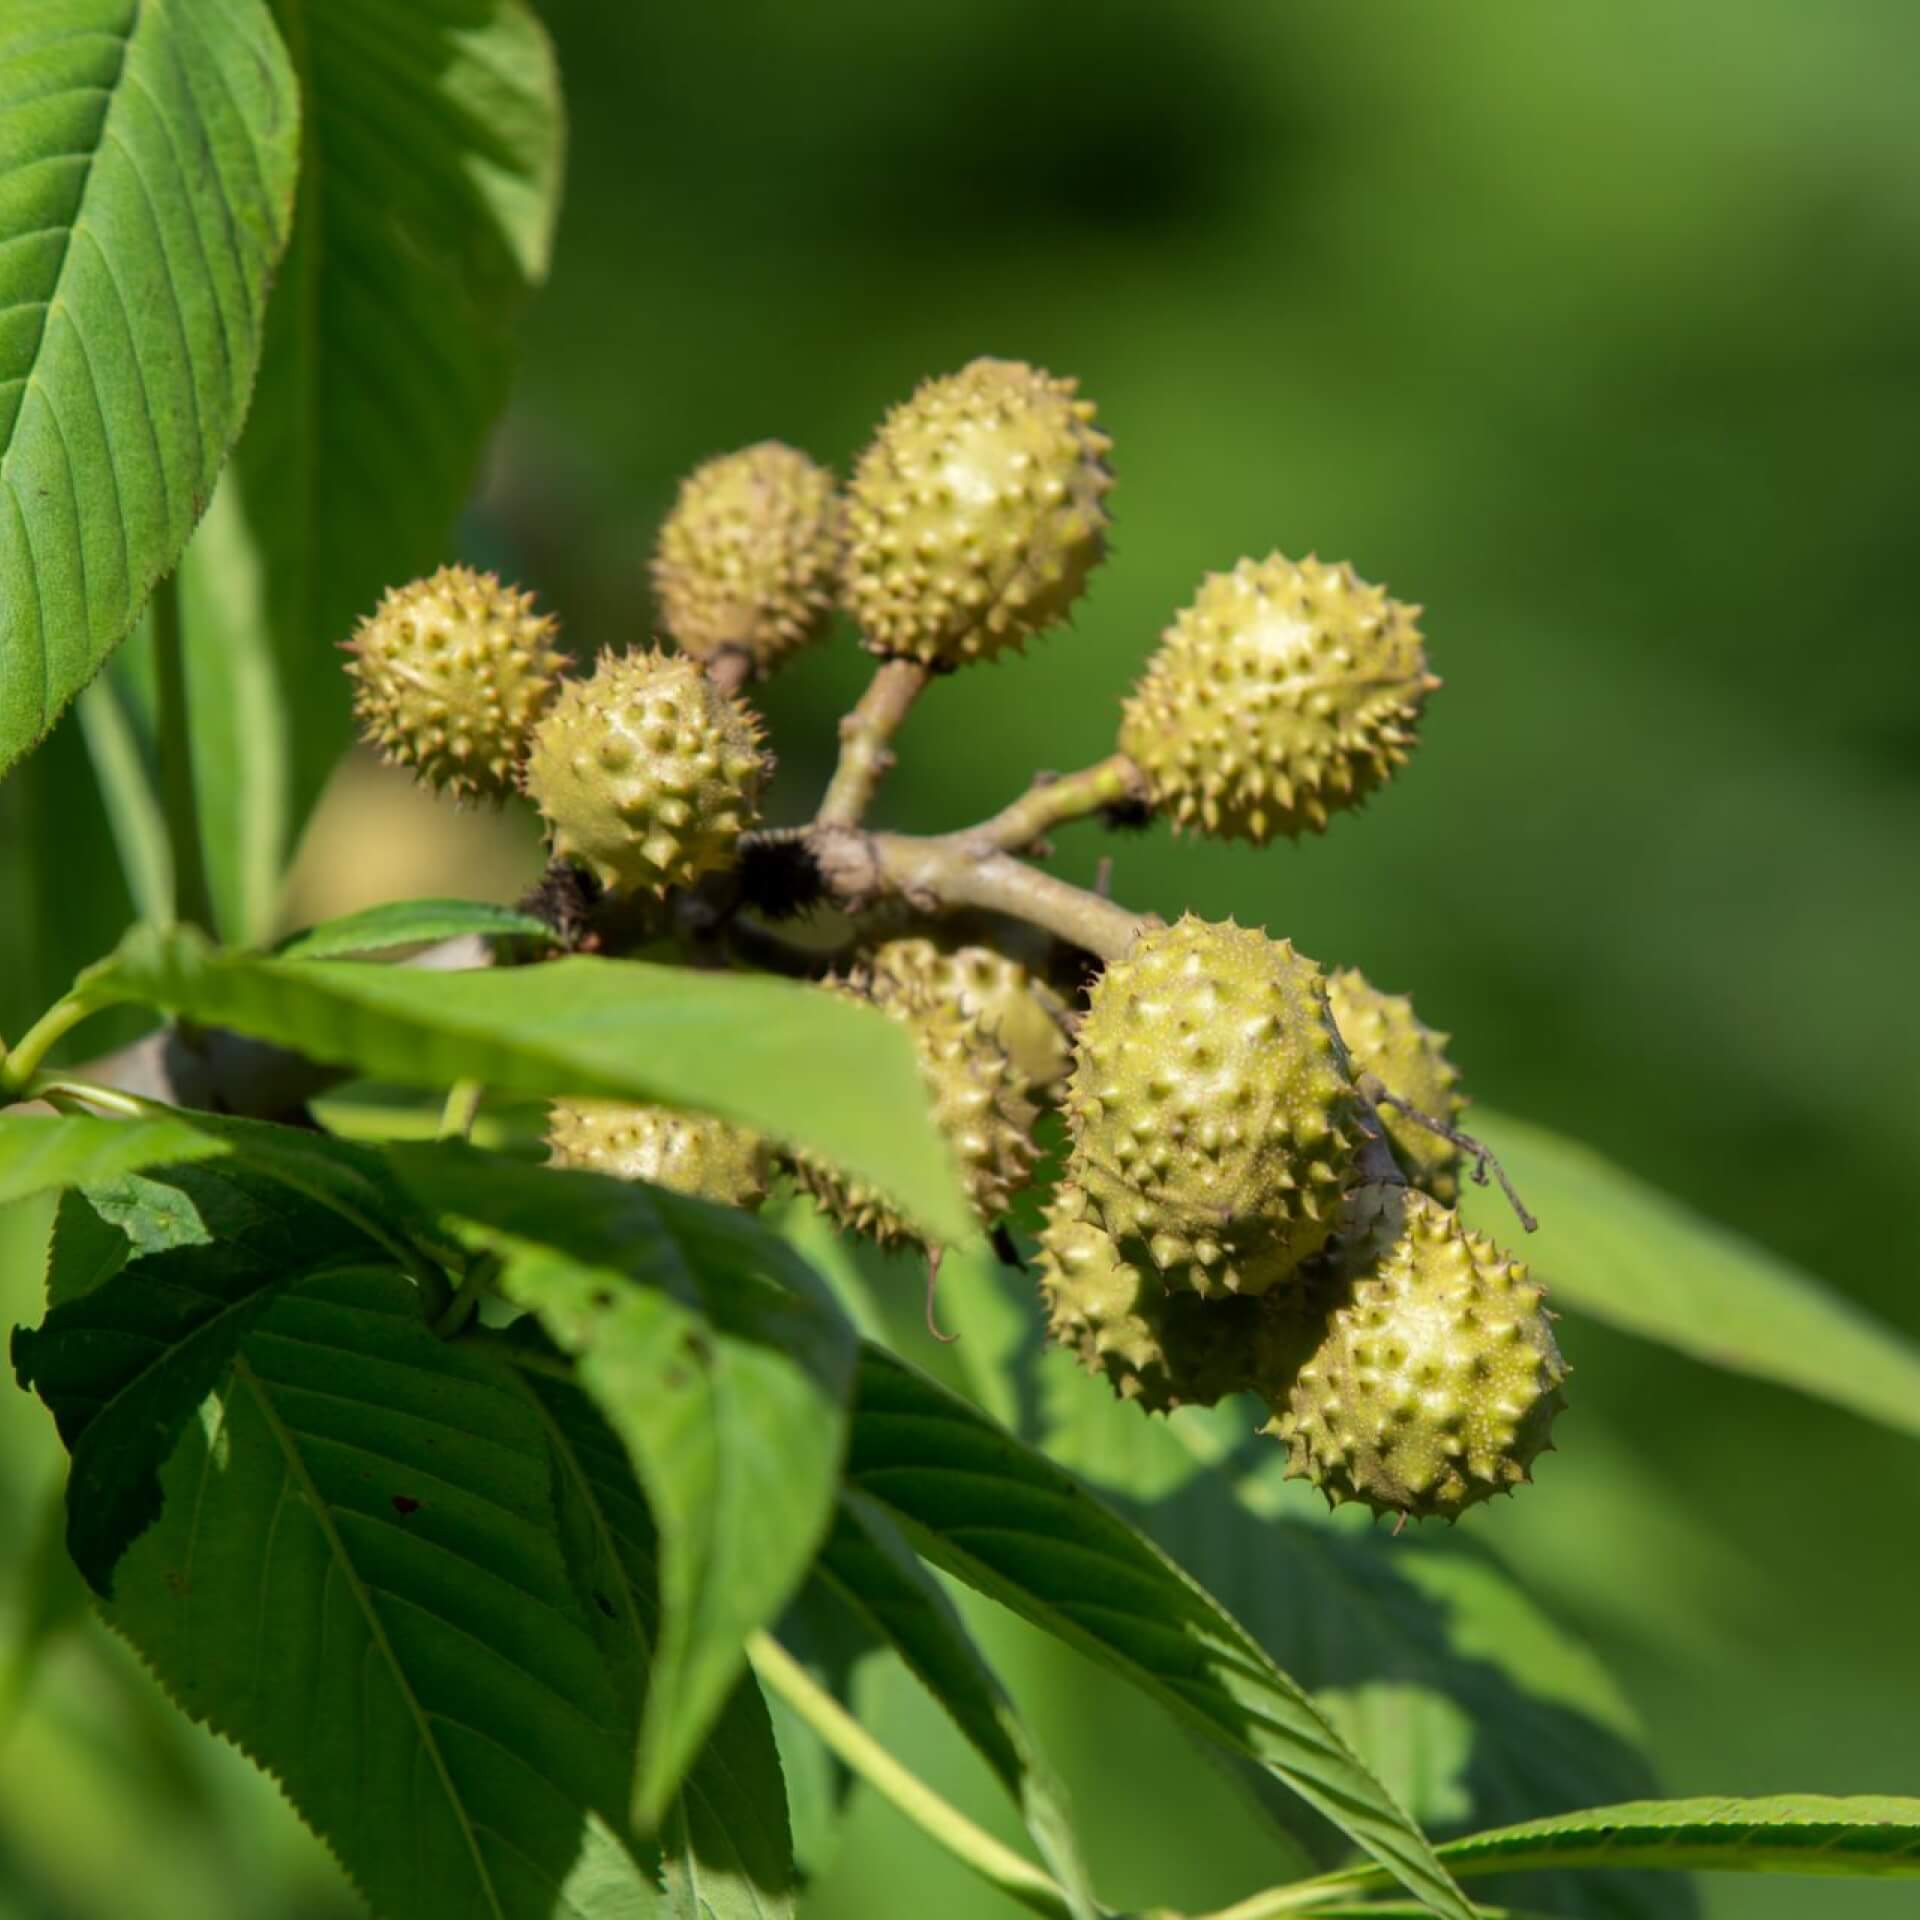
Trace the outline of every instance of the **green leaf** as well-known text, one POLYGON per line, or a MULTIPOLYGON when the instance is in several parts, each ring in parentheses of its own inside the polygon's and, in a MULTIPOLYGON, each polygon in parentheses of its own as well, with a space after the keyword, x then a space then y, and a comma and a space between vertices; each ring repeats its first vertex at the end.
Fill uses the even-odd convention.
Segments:
POLYGON ((611 1920, 662 1914, 655 1858, 623 1841, 633 1712, 577 1591, 558 1536, 547 1427, 499 1356, 474 1344, 437 1341, 420 1324, 415 1290, 391 1269, 369 1268, 309 1281, 276 1299, 252 1329, 229 1378, 203 1406, 166 1468, 164 1513, 123 1560, 108 1617, 150 1663, 185 1711, 234 1741, 271 1774, 340 1859, 376 1914, 447 1920, 611 1920))
POLYGON ((1920 1877, 1920 1799, 1885 1796, 1780 1795, 1750 1798, 1700 1798, 1630 1802, 1513 1826, 1454 1841, 1440 1851, 1462 1873, 1512 1872, 1544 1866, 1612 1866, 1805 1874, 1851 1877, 1920 1877))
POLYGON ((844 1493, 816 1572, 850 1608, 895 1648, 991 1770, 1019 1810, 1045 1862, 1063 1888, 1075 1914, 1089 1920, 1100 1911, 1079 1853, 1062 1789, 1041 1760, 1013 1704, 948 1599, 909 1548, 886 1510, 858 1491, 844 1493))
POLYGON ((553 930, 536 916, 487 902, 431 899, 383 904, 314 926, 290 937, 275 948, 275 958, 318 960, 438 942, 466 936, 489 938, 516 936, 552 944, 553 930))
POLYGON ((163 925, 172 923, 176 909, 173 859, 163 804, 126 696, 111 671, 97 677, 79 697, 76 712, 127 886, 139 917, 163 925))
POLYGON ((532 1168, 445 1145, 393 1149, 394 1168, 503 1263, 497 1285, 509 1301, 536 1316, 624 1445, 660 1530, 661 1624, 640 1738, 634 1817, 644 1830, 656 1826, 705 1733, 744 1670, 746 1637, 776 1616, 799 1584, 828 1526, 844 1445, 854 1334, 788 1248, 746 1216, 601 1175, 532 1168))
POLYGON ((1470 1910, 1423 1835, 1297 1687, 1217 1604, 1138 1533, 1073 1480, 966 1405, 889 1356, 867 1348, 861 1358, 848 1469, 849 1483, 887 1507, 926 1557, 1042 1628, 1101 1661, 1218 1742, 1270 1771, 1375 1857, 1435 1914, 1470 1920, 1470 1910))
POLYGON ((787 1142, 801 1142, 883 1189, 940 1238, 963 1244, 977 1235, 944 1141, 932 1121, 911 1042, 899 1026, 869 1009, 785 980, 573 956, 528 968, 440 972, 339 961, 293 961, 218 953, 190 931, 140 928, 109 959, 83 976, 77 990, 94 1005, 130 999, 277 1042, 316 1059, 392 1080, 441 1085, 466 1077, 509 1092, 620 1096, 713 1113, 787 1142))
POLYGON ((183 624, 200 810, 221 929, 234 941, 255 942, 271 930, 286 851, 351 731, 349 695, 336 648, 382 592, 440 563, 513 371, 516 321, 530 291, 544 276, 559 201, 563 123, 558 72, 541 26, 523 0, 273 0, 306 94, 305 140, 299 214, 269 314, 253 414, 182 568, 183 624))
POLYGON ((227 1151, 223 1143, 187 1120, 164 1117, 134 1120, 0 1111, 0 1206, 8 1205, 33 1193, 108 1181, 147 1167, 182 1163, 213 1157, 227 1151))
POLYGON ((12 0, 0 29, 0 70, 8 77, 0 118, 0 772, 36 743, 134 624, 156 580, 176 562, 245 414, 259 356, 268 286, 289 234, 299 141, 297 90, 282 41, 262 0, 159 6, 132 0, 12 0))
POLYGON ((131 1542, 157 1518, 161 1508, 160 1468, 194 1409, 225 1375, 244 1335, 278 1291, 304 1275, 367 1258, 378 1249, 335 1216, 321 1215, 270 1183, 214 1172, 176 1174, 187 1199, 198 1207, 210 1189, 224 1205, 221 1238, 214 1244, 177 1246, 133 1260, 51 1310, 41 1328, 15 1330, 11 1351, 19 1386, 40 1393, 73 1457, 67 1485, 67 1545, 76 1566, 98 1593, 111 1595, 115 1567, 131 1542))
MULTIPOLYGON (((1582 1311, 1714 1365, 1785 1384, 1911 1434, 1920 1434, 1920 1351, 1899 1333, 1791 1264, 1690 1210, 1584 1147, 1538 1127, 1475 1107, 1474 1131, 1494 1148, 1541 1226, 1517 1248, 1552 1289, 1555 1305, 1582 1311)), ((1517 1237, 1498 1194, 1468 1192, 1475 1223, 1511 1245, 1517 1237)))
MULTIPOLYGON (((795 1865, 782 1766, 766 1704, 753 1676, 742 1676, 692 1767, 662 1828, 664 1878, 673 1920, 779 1920, 792 1913, 795 1865)), ((574 1385, 536 1372, 518 1376, 547 1425, 556 1465, 555 1488, 561 1535, 571 1570, 625 1696, 638 1701, 644 1686, 644 1665, 658 1633, 658 1538, 622 1443, 590 1399, 574 1385)))

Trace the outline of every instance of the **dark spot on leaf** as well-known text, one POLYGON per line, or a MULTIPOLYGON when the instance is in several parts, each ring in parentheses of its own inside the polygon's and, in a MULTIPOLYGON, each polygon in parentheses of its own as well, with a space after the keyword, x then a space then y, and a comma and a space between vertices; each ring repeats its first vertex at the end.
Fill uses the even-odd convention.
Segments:
POLYGON ((710 1364, 712 1357, 711 1347, 703 1335, 694 1330, 689 1330, 682 1339, 682 1352, 699 1366, 704 1367, 710 1364))
POLYGON ((592 1294, 592 1303, 596 1308, 604 1311, 609 1310, 615 1305, 615 1296, 612 1290, 605 1288, 599 1288, 592 1294))
POLYGON ((616 1611, 610 1600, 601 1592, 594 1590, 593 1597, 595 1603, 604 1615, 610 1619, 616 1617, 616 1611))
POLYGON ((417 1498, 406 1494, 397 1493, 391 1496, 391 1503, 396 1513, 404 1517, 411 1515, 419 1510, 421 1503, 417 1498))

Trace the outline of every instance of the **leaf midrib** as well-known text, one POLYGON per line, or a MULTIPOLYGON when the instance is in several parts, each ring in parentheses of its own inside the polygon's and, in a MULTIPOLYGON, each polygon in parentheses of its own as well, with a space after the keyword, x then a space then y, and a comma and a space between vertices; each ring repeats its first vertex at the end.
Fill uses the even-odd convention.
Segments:
POLYGON ((415 1693, 372 1598, 334 1521, 329 1505, 311 1475, 296 1440, 282 1418, 263 1382, 243 1355, 235 1358, 234 1378, 246 1384, 286 1460, 288 1473, 299 1484, 315 1521, 362 1614, 376 1646, 394 1680, 432 1764, 474 1863, 477 1878, 494 1920, 508 1920, 471 1821, 453 1781, 431 1721, 415 1693))

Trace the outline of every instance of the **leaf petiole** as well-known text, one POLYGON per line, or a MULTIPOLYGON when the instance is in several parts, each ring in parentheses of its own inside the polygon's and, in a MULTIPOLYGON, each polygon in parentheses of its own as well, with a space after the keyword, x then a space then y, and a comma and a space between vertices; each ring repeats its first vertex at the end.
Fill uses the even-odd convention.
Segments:
POLYGON ((787 1703, 837 1757, 953 1856, 1010 1897, 1052 1920, 1071 1920, 1072 1909, 1062 1888, 1048 1875, 983 1830, 905 1767, 823 1688, 772 1636, 761 1630, 748 1640, 748 1658, 758 1677, 787 1703))

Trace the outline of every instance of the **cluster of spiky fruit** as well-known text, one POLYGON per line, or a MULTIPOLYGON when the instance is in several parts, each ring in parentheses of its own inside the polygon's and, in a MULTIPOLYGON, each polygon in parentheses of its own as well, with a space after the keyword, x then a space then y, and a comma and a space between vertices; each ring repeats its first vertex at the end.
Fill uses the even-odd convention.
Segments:
MULTIPOLYGON (((849 888, 840 946, 822 950, 820 990, 865 1001, 912 1036, 931 1112, 980 1225, 999 1226, 1036 1169, 1035 1116, 1057 1102, 1067 1151, 1034 1251, 1051 1337, 1151 1413, 1257 1395, 1297 1477, 1382 1513, 1450 1516, 1525 1479, 1547 1440, 1565 1372, 1537 1282, 1458 1218, 1461 1096, 1445 1038, 1354 969, 1325 973, 1284 939, 1187 915, 1169 926, 1084 897, 1091 919, 1032 911, 1034 875, 974 923, 902 886, 921 918, 849 888), (1106 966, 1090 981, 1067 945, 1083 925, 1106 966), (1011 939, 1022 913, 1045 937, 1011 939)), ((600 892, 664 900, 737 868, 682 926, 758 911, 761 952, 779 945, 767 923, 810 895, 755 895, 742 859, 772 764, 740 689, 823 635, 837 606, 884 663, 875 686, 912 699, 932 674, 1000 657, 1067 616, 1105 551, 1110 442, 1074 383, 1017 360, 981 359, 924 385, 884 417, 842 496, 824 466, 771 440, 707 460, 685 479, 650 560, 658 626, 674 646, 601 654, 591 675, 568 681, 530 597, 457 567, 390 594, 350 643, 361 723, 375 745, 460 798, 521 788, 545 816, 554 860, 590 873, 600 892)), ((1258 843, 1324 829, 1404 765, 1432 690, 1418 614, 1349 567, 1273 554, 1206 575, 1123 704, 1115 756, 953 841, 1003 863, 1055 824, 1127 799, 1187 830, 1258 843)), ((722 1206, 753 1207, 785 1175, 844 1226, 889 1247, 918 1241, 890 1194, 803 1148, 764 1140, 720 1119, 600 1100, 564 1100, 550 1114, 554 1163, 649 1182, 722 1206)), ((802 832, 824 889, 826 834, 847 835, 889 758, 884 737, 862 740, 849 789, 802 832)))

